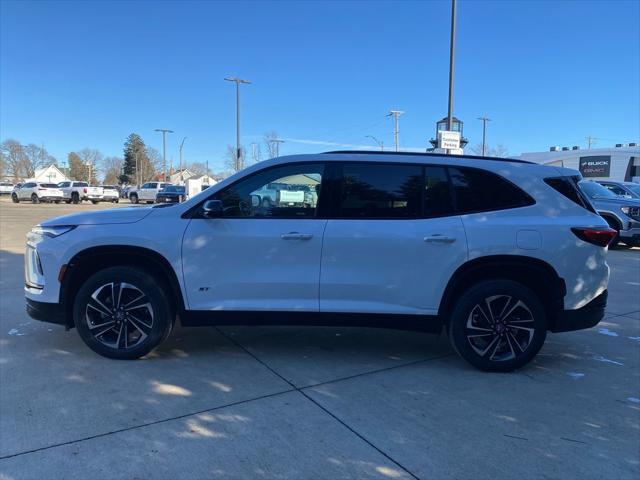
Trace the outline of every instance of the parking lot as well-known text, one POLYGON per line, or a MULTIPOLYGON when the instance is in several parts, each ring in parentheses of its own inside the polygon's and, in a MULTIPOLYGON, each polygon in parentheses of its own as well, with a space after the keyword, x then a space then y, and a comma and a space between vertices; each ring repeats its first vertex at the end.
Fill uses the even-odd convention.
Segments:
POLYGON ((317 478, 524 479, 636 479, 640 477, 640 248, 610 251, 611 278, 607 316, 595 329, 549 335, 541 352, 527 368, 511 374, 489 374, 474 369, 455 355, 445 338, 421 333, 355 328, 301 327, 252 327, 175 329, 170 339, 148 357, 138 361, 115 361, 97 356, 83 344, 75 331, 32 320, 25 313, 23 295, 23 248, 26 232, 44 218, 97 208, 114 208, 111 204, 53 205, 14 204, 2 197, 0 207, 0 479, 226 478, 305 479, 317 478))

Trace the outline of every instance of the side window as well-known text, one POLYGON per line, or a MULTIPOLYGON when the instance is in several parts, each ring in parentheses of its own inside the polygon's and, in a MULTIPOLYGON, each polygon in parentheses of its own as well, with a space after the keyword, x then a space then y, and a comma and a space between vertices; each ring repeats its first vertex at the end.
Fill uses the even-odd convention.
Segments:
POLYGON ((152 188, 152 184, 150 183, 146 183, 144 184, 143 184, 141 188, 144 189, 152 188))
POLYGON ((251 176, 217 193, 213 198, 223 201, 224 218, 311 218, 316 217, 324 171, 324 166, 320 164, 295 164, 266 170, 251 176))
POLYGON ((628 193, 620 187, 616 185, 605 185, 607 184, 603 185, 614 193, 614 194, 619 195, 628 195, 628 193))
POLYGON ((74 185, 76 187, 88 187, 88 183, 84 182, 75 182, 74 185))
POLYGON ((449 171, 454 192, 457 201, 458 213, 462 214, 469 213, 514 208, 535 204, 532 198, 519 188, 498 175, 480 169, 460 167, 451 167, 449 171))
POLYGON ((58 184, 58 187, 63 188, 69 187, 70 186, 70 182, 60 182, 62 183, 58 184))
POLYGON ((336 213, 338 218, 415 218, 420 216, 422 200, 422 167, 414 165, 352 163, 354 164, 344 164, 342 186, 339 200, 339 207, 336 213))
POLYGON ((438 217, 456 214, 452 202, 452 197, 445 167, 435 166, 428 166, 425 168, 424 205, 425 206, 424 213, 424 217, 438 217))

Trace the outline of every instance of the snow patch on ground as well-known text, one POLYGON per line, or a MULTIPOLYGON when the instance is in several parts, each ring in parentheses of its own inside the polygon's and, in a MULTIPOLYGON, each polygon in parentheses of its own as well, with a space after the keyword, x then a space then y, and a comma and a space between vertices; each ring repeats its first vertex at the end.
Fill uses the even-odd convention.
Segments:
POLYGON ((575 380, 585 377, 585 375, 584 373, 574 372, 567 372, 567 375, 574 379, 575 380))
POLYGON ((612 360, 608 359, 601 355, 597 356, 594 356, 593 359, 604 363, 609 363, 618 365, 622 366, 625 364, 612 360))
POLYGON ((26 335, 25 333, 21 333, 18 329, 14 328, 8 332, 9 335, 14 336, 22 336, 26 335))
POLYGON ((617 333, 606 328, 600 328, 598 331, 598 333, 609 336, 616 337, 619 335, 617 333))

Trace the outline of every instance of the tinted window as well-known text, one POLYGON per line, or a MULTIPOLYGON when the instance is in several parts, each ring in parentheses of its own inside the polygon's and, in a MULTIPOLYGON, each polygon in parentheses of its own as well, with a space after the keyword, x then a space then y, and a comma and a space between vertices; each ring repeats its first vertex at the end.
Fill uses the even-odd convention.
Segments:
POLYGON ((88 183, 86 182, 74 182, 74 186, 77 187, 88 187, 88 183))
POLYGON ((587 198, 581 190, 579 189, 578 184, 579 177, 557 177, 555 178, 545 178, 544 181, 558 192, 575 203, 584 208, 595 213, 595 211, 587 198))
POLYGON ((343 165, 343 177, 339 208, 337 214, 338 218, 415 218, 420 216, 421 209, 423 184, 422 166, 406 165, 353 163, 343 165))
POLYGON ((149 188, 153 188, 153 184, 151 183, 146 183, 140 187, 145 189, 149 188))
POLYGON ((618 198, 617 195, 601 185, 595 182, 591 181, 582 181, 578 183, 582 190, 588 197, 593 199, 597 197, 606 198, 618 198))
POLYGON ((424 216, 429 217, 436 217, 454 214, 450 189, 445 167, 426 166, 425 170, 424 195, 425 201, 424 212, 424 216))
POLYGON ((534 204, 533 200, 523 191, 500 176, 487 171, 473 168, 456 167, 449 169, 452 184, 457 203, 458 212, 462 214, 476 212, 513 208, 534 204))
POLYGON ((70 182, 62 182, 58 184, 58 187, 63 188, 68 187, 70 186, 70 182))
POLYGON ((46 188, 57 188, 57 184, 49 183, 42 183, 44 184, 39 184, 39 186, 46 188))
POLYGON ((229 187, 215 194, 213 198, 223 201, 224 217, 232 218, 261 217, 296 218, 315 217, 317 210, 324 171, 324 166, 320 164, 301 164, 284 166, 260 172, 229 187))

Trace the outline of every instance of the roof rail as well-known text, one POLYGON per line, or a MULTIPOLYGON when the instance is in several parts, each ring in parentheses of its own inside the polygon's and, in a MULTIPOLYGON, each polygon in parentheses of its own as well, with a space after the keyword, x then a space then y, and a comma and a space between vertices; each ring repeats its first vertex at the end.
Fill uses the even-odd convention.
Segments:
MULTIPOLYGON (((354 154, 385 155, 394 156, 392 155, 409 156, 438 157, 447 156, 447 154, 431 152, 408 152, 382 151, 360 150, 338 150, 334 151, 322 152, 322 154, 354 154)), ((462 154, 464 155, 454 155, 453 158, 457 157, 471 159, 510 162, 516 163, 535 164, 534 162, 518 159, 471 155, 462 154)))

